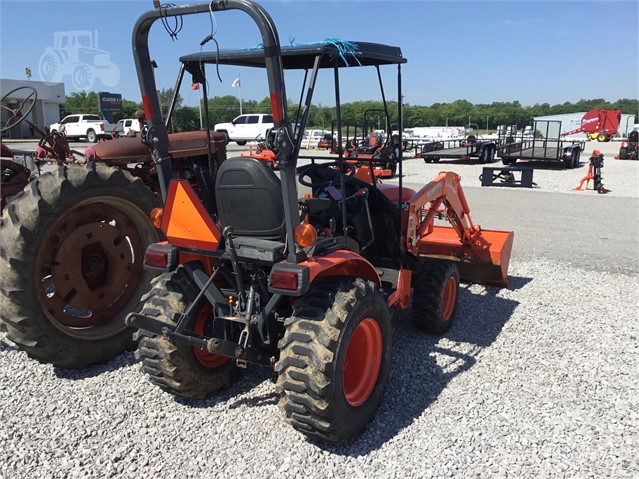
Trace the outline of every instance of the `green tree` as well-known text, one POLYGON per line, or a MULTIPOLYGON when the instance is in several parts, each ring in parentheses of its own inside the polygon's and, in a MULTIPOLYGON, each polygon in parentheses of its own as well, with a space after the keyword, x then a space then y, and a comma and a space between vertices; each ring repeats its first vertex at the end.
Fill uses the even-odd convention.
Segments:
POLYGON ((224 96, 216 96, 208 100, 209 120, 212 126, 217 123, 230 122, 240 114, 239 100, 237 97, 230 95, 224 96))
MULTIPOLYGON (((159 91, 159 99, 163 117, 166 118, 170 104, 171 105, 173 98, 175 90, 171 87, 172 88, 164 88, 159 91)), ((182 106, 183 99, 180 93, 178 92, 175 104, 176 109, 182 106)))
POLYGON ((200 129, 199 109, 196 107, 182 107, 176 109, 173 114, 172 123, 174 132, 189 131, 195 131, 200 129))
POLYGON ((78 91, 80 92, 74 92, 67 96, 65 102, 63 112, 64 115, 75 114, 99 114, 98 96, 96 92, 78 91))

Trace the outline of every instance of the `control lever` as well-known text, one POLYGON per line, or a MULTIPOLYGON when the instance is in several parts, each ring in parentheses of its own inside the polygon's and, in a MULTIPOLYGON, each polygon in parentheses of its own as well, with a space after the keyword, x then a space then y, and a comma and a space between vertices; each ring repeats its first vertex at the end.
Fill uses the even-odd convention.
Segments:
POLYGON ((331 217, 329 220, 329 229, 331 237, 335 236, 336 228, 336 221, 334 217, 331 217))

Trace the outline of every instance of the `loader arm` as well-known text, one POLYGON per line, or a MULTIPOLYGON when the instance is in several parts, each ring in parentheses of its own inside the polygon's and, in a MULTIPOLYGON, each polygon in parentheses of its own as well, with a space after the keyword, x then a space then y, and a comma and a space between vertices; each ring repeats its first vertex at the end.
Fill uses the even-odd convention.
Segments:
POLYGON ((463 281, 498 285, 507 286, 507 274, 514 236, 513 231, 482 230, 479 225, 474 225, 470 215, 470 210, 460 183, 460 176, 452 172, 440 172, 438 176, 411 197, 403 206, 407 228, 404 242, 406 250, 417 258, 442 258, 458 262, 460 277, 463 281), (434 219, 444 214, 451 226, 434 226, 434 219))
POLYGON ((461 186, 460 176, 452 172, 440 172, 438 176, 426 185, 410 199, 408 208, 409 214, 407 238, 408 243, 407 249, 416 253, 416 240, 431 233, 434 219, 443 203, 445 207, 445 214, 463 244, 469 245, 477 238, 481 231, 480 227, 474 225, 470 216, 470 210, 461 186))

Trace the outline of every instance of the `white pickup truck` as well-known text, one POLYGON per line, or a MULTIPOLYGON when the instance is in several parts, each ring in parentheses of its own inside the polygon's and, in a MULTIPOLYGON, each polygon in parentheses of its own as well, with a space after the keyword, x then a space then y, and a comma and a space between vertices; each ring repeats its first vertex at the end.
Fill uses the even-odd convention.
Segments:
POLYGON ((99 138, 110 138, 115 127, 95 114, 79 114, 75 115, 69 115, 63 118, 60 122, 50 125, 49 129, 51 132, 64 130, 68 139, 75 139, 86 138, 89 142, 93 143, 97 142, 99 138))
POLYGON ((214 130, 228 133, 229 140, 234 141, 239 145, 244 145, 249 141, 260 139, 265 141, 268 130, 274 127, 273 118, 271 114, 245 114, 237 117, 232 121, 228 123, 222 123, 214 125, 214 130))

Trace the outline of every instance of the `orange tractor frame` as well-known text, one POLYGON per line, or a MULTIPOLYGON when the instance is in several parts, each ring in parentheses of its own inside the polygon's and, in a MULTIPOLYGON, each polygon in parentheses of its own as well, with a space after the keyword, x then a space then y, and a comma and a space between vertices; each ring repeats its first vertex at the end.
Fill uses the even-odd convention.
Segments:
POLYGON ((336 160, 297 167, 302 135, 320 70, 331 70, 335 83, 338 135, 341 135, 339 75, 344 66, 376 68, 386 65, 397 67, 398 95, 401 99, 401 65, 406 62, 399 48, 374 43, 327 42, 281 48, 273 20, 261 6, 247 0, 228 0, 152 11, 139 18, 134 31, 134 53, 164 205, 151 215, 168 240, 148 247, 145 257, 146 266, 163 271, 143 301, 141 311, 128 316, 128 323, 138 329, 139 346, 136 353, 151 381, 169 393, 191 397, 205 397, 228 385, 238 368, 253 363, 274 367, 278 376, 276 388, 286 420, 299 432, 330 442, 347 442, 360 434, 378 407, 388 381, 392 347, 391 307, 409 308, 412 289, 413 320, 426 330, 440 333, 449 329, 455 315, 460 279, 505 286, 514 233, 483 230, 472 222, 458 175, 444 172, 417 192, 403 186, 401 149, 397 150, 399 186, 379 185, 371 171, 368 182, 357 177, 357 168, 339 154, 336 160), (161 17, 204 13, 235 9, 248 13, 261 31, 263 48, 197 53, 182 58, 182 71, 192 74, 192 82, 201 84, 206 103, 206 66, 217 63, 266 69, 274 123, 266 142, 269 152, 231 158, 207 173, 215 180, 214 211, 204 206, 212 203, 205 189, 195 187, 188 179, 173 178, 166 127, 162 121, 147 41, 150 26, 161 17), (288 69, 305 70, 305 98, 295 125, 289 120, 283 77, 288 69), (298 184, 306 186, 310 192, 299 199, 298 184), (435 225, 437 218, 449 219, 451 226, 435 225))

